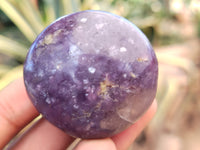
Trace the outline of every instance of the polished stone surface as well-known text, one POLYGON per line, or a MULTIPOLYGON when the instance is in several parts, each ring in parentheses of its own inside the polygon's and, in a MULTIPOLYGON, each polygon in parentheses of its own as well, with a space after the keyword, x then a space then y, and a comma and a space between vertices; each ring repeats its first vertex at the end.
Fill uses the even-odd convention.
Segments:
POLYGON ((156 94, 158 71, 157 59, 153 50, 149 42, 142 32, 134 25, 128 21, 112 14, 100 11, 83 11, 67 16, 65 16, 57 20, 45 29, 37 38, 30 48, 24 67, 24 81, 30 98, 37 109, 49 121, 72 136, 83 138, 99 138, 108 137, 120 132, 135 122, 147 109, 151 104, 156 94))

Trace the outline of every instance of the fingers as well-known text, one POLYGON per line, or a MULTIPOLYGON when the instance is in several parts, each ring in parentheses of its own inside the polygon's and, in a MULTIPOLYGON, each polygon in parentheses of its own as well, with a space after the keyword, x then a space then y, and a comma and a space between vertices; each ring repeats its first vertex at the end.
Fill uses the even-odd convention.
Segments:
POLYGON ((141 132, 150 121, 154 115, 156 111, 157 107, 157 105, 156 100, 155 100, 150 107, 146 113, 134 124, 124 131, 112 137, 112 139, 115 144, 117 148, 117 150, 127 150, 128 148, 131 144, 141 132))
POLYGON ((105 139, 89 140, 84 140, 79 143, 75 148, 74 150, 95 150, 93 149, 98 150, 117 150, 116 147, 114 143, 110 138, 107 138, 105 139))
MULTIPOLYGON (((29 99, 24 86, 23 79, 18 79, 11 84, 0 92, 0 140, 0 149, 2 149, 18 132, 36 117, 39 115, 39 114, 29 99)), ((16 143, 12 149, 21 149, 19 150, 28 149, 32 150, 39 149, 48 150, 61 149, 61 150, 67 147, 74 139, 63 132, 59 129, 55 127, 46 120, 42 119, 31 128, 20 140, 20 141, 16 143)))
MULTIPOLYGON (((6 88, 0 92, 0 149, 2 149, 17 133, 37 116, 40 115, 39 114, 32 104, 28 97, 23 83, 23 79, 19 79, 11 84, 6 88)), ((42 119, 29 130, 12 149, 18 149, 22 150, 27 149, 40 149, 47 150, 45 149, 51 150, 56 149, 61 150, 66 148, 74 139, 52 125, 46 120, 42 119)), ((154 102, 146 113, 134 124, 130 127, 124 131, 110 138, 103 139, 97 140, 83 140, 76 146, 75 150, 85 150, 96 149, 96 150, 100 149, 111 150, 126 150, 144 128, 154 115, 156 111, 156 102, 154 102)))
POLYGON ((28 97, 23 83, 23 79, 21 78, 12 83, 7 87, 1 91, 0 92, 0 138, 1 140, 0 145, 0 149, 1 149, 17 134, 20 130, 37 116, 39 115, 39 114, 34 107, 28 97))
POLYGON ((65 133, 59 129, 54 126, 44 119, 41 119, 38 123, 33 126, 17 143, 16 142, 13 148, 12 146, 12 150, 35 150, 39 149, 44 150, 63 150, 67 148, 73 141, 75 139, 69 136, 65 133))
POLYGON ((153 102, 153 103, 145 114, 134 124, 130 127, 124 131, 110 138, 103 139, 97 140, 83 140, 76 146, 75 150, 94 150, 92 149, 99 150, 127 150, 130 145, 132 144, 136 137, 137 137, 154 115, 156 111, 157 105, 156 101, 153 102))

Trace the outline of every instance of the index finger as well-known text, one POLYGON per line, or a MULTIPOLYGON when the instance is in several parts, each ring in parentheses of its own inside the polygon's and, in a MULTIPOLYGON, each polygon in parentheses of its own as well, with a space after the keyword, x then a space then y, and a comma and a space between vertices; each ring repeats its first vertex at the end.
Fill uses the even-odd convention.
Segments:
POLYGON ((7 87, 0 91, 0 138, 1 140, 0 145, 0 149, 2 149, 18 132, 36 117, 39 115, 39 114, 29 99, 25 89, 25 88, 22 77, 12 83, 7 87))

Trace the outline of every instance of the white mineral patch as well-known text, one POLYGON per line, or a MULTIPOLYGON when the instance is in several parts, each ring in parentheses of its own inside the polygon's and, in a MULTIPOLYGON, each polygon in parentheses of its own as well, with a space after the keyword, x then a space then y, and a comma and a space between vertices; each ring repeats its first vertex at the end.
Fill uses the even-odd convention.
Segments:
MULTIPOLYGON (((69 49, 69 54, 74 57, 76 57, 77 62, 78 61, 78 57, 81 53, 81 50, 75 45, 71 45, 69 49)), ((74 61, 75 63, 75 58, 74 61)))
POLYGON ((124 47, 121 47, 120 50, 120 52, 126 52, 128 50, 124 47))
POLYGON ((118 55, 119 50, 115 47, 117 46, 114 46, 114 45, 109 48, 109 53, 111 56, 115 56, 118 55))
POLYGON ((127 74, 123 74, 123 77, 126 78, 127 76, 127 74))
POLYGON ((49 71, 53 74, 56 73, 56 69, 52 69, 49 71))
POLYGON ((96 49, 96 50, 97 55, 100 51, 99 49, 96 49))
POLYGON ((43 77, 44 75, 44 74, 43 70, 39 70, 38 75, 39 77, 43 77))
POLYGON ((83 29, 83 27, 81 26, 79 26, 75 28, 77 29, 75 30, 79 31, 83 29))
POLYGON ((124 68, 127 72, 131 72, 132 70, 131 65, 128 63, 126 63, 124 67, 124 68))
POLYGON ((74 54, 76 52, 77 48, 75 45, 71 45, 69 51, 70 54, 74 54))
POLYGON ((48 98, 47 97, 45 101, 47 102, 45 103, 51 104, 51 100, 48 98))
POLYGON ((130 38, 128 40, 129 43, 134 44, 135 44, 134 40, 130 38))
POLYGON ((93 84, 91 88, 91 93, 94 93, 95 89, 95 86, 93 84))
POLYGON ((96 68, 92 67, 91 67, 90 68, 89 66, 88 71, 93 74, 94 72, 95 74, 96 68))
POLYGON ((61 70, 62 68, 62 64, 64 63, 60 60, 56 59, 54 63, 55 65, 56 70, 61 70))
POLYGON ((116 46, 114 45, 112 46, 108 49, 112 50, 116 49, 116 46))
POLYGON ((83 23, 87 22, 87 18, 81 18, 80 22, 81 21, 83 23))
POLYGON ((83 56, 80 58, 83 60, 87 59, 83 56))
POLYGON ((76 109, 78 109, 80 107, 76 104, 75 104, 72 106, 76 109))
POLYGON ((98 24, 95 24, 96 29, 98 29, 98 30, 103 28, 104 24, 102 23, 98 24))
POLYGON ((84 79, 83 82, 84 84, 88 84, 89 83, 88 79, 84 79))
POLYGON ((60 70, 61 69, 61 65, 57 65, 56 68, 56 69, 60 70))
POLYGON ((41 90, 41 85, 39 84, 37 84, 36 88, 37 90, 41 90))

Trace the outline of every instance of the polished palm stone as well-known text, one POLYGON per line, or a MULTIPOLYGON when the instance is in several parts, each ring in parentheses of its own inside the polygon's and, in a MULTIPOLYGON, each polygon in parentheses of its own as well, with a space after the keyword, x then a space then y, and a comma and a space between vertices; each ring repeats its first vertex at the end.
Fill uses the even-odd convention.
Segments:
POLYGON ((26 61, 24 65, 24 79, 28 94, 31 100, 39 112, 50 122, 71 136, 89 139, 90 138, 100 138, 109 137, 122 131, 135 122, 148 108, 151 104, 156 94, 158 71, 158 66, 156 57, 151 45, 145 36, 135 25, 123 18, 106 12, 98 11, 83 11, 60 18, 47 27, 37 38, 32 45, 28 53, 26 61))

